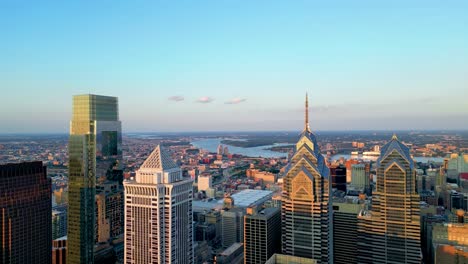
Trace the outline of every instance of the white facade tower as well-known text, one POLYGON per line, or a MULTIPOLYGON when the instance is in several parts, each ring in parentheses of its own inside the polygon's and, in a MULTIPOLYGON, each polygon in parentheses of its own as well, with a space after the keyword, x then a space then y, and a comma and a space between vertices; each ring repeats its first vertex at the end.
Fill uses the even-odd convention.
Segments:
POLYGON ((126 264, 167 263, 175 263, 186 264, 193 263, 192 208, 192 179, 183 178, 181 169, 174 163, 169 154, 158 145, 146 160, 137 172, 134 180, 124 181, 125 197, 125 247, 124 258, 126 264))

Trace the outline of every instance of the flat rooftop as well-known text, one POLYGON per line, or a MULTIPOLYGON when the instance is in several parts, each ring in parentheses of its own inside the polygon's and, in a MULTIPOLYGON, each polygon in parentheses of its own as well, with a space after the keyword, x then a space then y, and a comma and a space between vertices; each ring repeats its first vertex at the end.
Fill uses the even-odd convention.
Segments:
MULTIPOLYGON (((246 189, 248 190, 243 190, 239 192, 232 195, 231 196, 234 200, 234 206, 239 207, 247 207, 257 205, 259 205, 268 200, 272 198, 274 192, 266 190, 262 190, 246 189)), ((222 199, 219 203, 223 203, 222 199)))

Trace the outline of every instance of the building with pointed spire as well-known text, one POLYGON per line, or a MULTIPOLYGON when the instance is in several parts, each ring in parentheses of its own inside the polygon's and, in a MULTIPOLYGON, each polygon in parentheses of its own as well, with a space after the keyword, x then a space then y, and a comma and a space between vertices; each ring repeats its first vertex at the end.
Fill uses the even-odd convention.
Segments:
POLYGON ((181 170, 162 147, 158 145, 138 170, 135 179, 124 181, 125 199, 125 236, 124 263, 180 263, 184 264, 193 263, 192 229, 192 179, 184 178, 181 170))
POLYGON ((415 164, 410 154, 409 148, 398 140, 395 134, 389 143, 382 147, 380 156, 377 161, 377 173, 376 190, 373 194, 372 209, 361 211, 358 217, 358 263, 421 263, 420 230, 420 211, 419 196, 416 192, 415 169, 415 164))
POLYGON ((305 111, 305 121, 304 128, 296 145, 295 152, 286 168, 283 187, 282 204, 282 248, 283 254, 314 259, 319 263, 329 263, 332 259, 332 247, 333 243, 331 219, 330 215, 331 211, 329 200, 329 196, 331 191, 331 184, 329 174, 329 169, 326 164, 325 160, 320 151, 315 135, 311 131, 308 118, 308 99, 306 94, 305 111))

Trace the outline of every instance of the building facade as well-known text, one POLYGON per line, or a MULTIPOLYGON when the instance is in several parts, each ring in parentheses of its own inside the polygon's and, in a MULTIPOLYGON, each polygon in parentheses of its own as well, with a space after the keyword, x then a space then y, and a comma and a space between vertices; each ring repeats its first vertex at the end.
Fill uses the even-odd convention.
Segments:
POLYGON ((331 184, 329 174, 329 169, 321 153, 315 135, 310 131, 308 120, 308 102, 306 97, 305 127, 296 146, 296 150, 289 163, 286 169, 283 186, 282 209, 282 248, 283 254, 314 259, 321 263, 327 263, 331 260, 333 242, 330 209, 329 197, 331 189, 331 184))
POLYGON ((265 263, 272 255, 281 251, 281 232, 278 231, 281 230, 281 210, 278 208, 267 208, 257 212, 255 208, 247 208, 247 214, 244 218, 244 264, 250 264, 265 263))
POLYGON ((68 238, 67 263, 94 263, 95 209, 96 179, 115 179, 114 168, 118 167, 121 160, 121 124, 118 113, 118 99, 113 97, 94 95, 89 94, 73 96, 73 111, 72 120, 70 124, 69 150, 69 199, 68 222, 68 238))
POLYGON ((134 180, 124 181, 125 199, 125 242, 124 263, 179 263, 184 264, 193 263, 193 227, 192 204, 192 179, 182 178, 182 171, 174 162, 168 153, 158 145, 139 169, 134 180))
POLYGON ((353 164, 351 167, 352 173, 351 182, 351 186, 352 186, 362 192, 367 193, 370 189, 370 168, 369 164, 359 163, 361 164, 353 164))
POLYGON ((51 263, 52 235, 52 220, 51 216, 52 212, 51 193, 51 181, 47 176, 46 167, 40 162, 25 162, 21 163, 0 165, 0 263, 8 264, 19 263, 31 263, 46 264, 51 263))
POLYGON ((360 212, 359 218, 358 263, 421 263, 420 218, 420 211, 419 196, 416 192, 415 165, 408 147, 399 141, 395 134, 389 143, 382 147, 381 154, 377 161, 377 175, 376 190, 373 194, 372 209, 360 212))
POLYGON ((221 216, 221 229, 222 247, 225 248, 231 247, 230 246, 235 243, 242 243, 244 238, 243 228, 244 226, 244 221, 245 209, 241 208, 234 208, 230 209, 226 209, 222 211, 221 216))
POLYGON ((52 264, 66 264, 66 255, 67 241, 66 236, 52 241, 52 264))
POLYGON ((330 167, 330 173, 332 184, 332 188, 346 193, 347 188, 346 177, 346 167, 342 164, 341 164, 335 163, 337 164, 332 164, 330 167))
POLYGON ((333 225, 334 259, 333 263, 338 264, 357 263, 357 258, 356 251, 357 253, 358 231, 357 229, 358 221, 357 217, 361 207, 356 198, 356 200, 350 201, 333 201, 333 225))
POLYGON ((53 210, 52 213, 52 239, 54 240, 62 237, 67 235, 67 210, 53 210))

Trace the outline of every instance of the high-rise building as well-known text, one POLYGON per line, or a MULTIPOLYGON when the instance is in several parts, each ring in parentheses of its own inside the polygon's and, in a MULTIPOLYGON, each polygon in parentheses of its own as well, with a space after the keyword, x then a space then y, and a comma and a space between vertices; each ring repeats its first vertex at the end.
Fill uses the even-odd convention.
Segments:
POLYGON ((67 235, 67 211, 66 209, 58 210, 59 208, 52 210, 52 239, 57 239, 67 235))
POLYGON ((332 188, 345 192, 346 192, 347 188, 346 177, 346 168, 343 164, 335 163, 330 166, 330 174, 332 181, 332 188))
POLYGON ((247 214, 244 218, 244 263, 248 264, 265 263, 273 254, 281 252, 281 233, 278 231, 281 230, 281 210, 278 208, 266 208, 260 211, 255 208, 247 208, 247 214))
POLYGON ((421 263, 420 220, 420 201, 419 196, 416 192, 415 169, 415 164, 410 154, 409 148, 398 140, 395 134, 389 142, 383 146, 376 165, 377 171, 376 191, 373 193, 372 206, 371 210, 361 212, 358 219, 358 263, 421 263))
POLYGON ((340 264, 357 263, 357 258, 356 254, 357 250, 358 230, 357 229, 358 221, 357 217, 361 207, 356 196, 352 200, 344 201, 333 201, 333 240, 334 244, 333 248, 334 252, 334 259, 333 263, 340 264))
POLYGON ((11 263, 31 263, 46 264, 51 263, 52 248, 51 187, 51 181, 47 176, 46 167, 39 161, 37 162, 27 162, 21 163, 0 165, 0 263, 8 264, 11 263))
POLYGON ((124 259, 125 263, 193 263, 193 247, 192 180, 182 176, 182 171, 175 163, 167 152, 158 145, 138 170, 135 179, 124 181, 125 197, 125 246, 124 259))
POLYGON ((346 179, 347 183, 351 183, 352 177, 352 165, 355 164, 359 164, 359 161, 355 159, 350 159, 345 162, 346 170, 346 179))
POLYGON ((122 180, 113 172, 120 166, 121 158, 121 125, 118 112, 118 99, 113 97, 94 95, 89 94, 73 96, 73 111, 72 120, 70 125, 69 150, 69 199, 68 222, 67 263, 94 263, 95 206, 96 182, 97 177, 100 181, 105 179, 114 180, 122 180))
POLYGON ((435 263, 468 263, 468 224, 461 222, 457 223, 441 223, 433 225, 432 238, 433 254, 434 254, 433 258, 435 263))
POLYGON ((332 260, 332 250, 333 242, 330 209, 329 197, 331 189, 331 184, 329 174, 329 169, 326 164, 325 160, 321 153, 315 136, 310 129, 308 119, 308 101, 306 96, 305 127, 296 146, 296 150, 292 158, 285 171, 283 187, 282 210, 282 248, 283 254, 315 259, 320 263, 327 263, 332 260))
POLYGON ((211 224, 215 226, 216 235, 215 238, 210 241, 208 241, 210 245, 214 248, 217 248, 221 246, 222 228, 222 217, 220 211, 217 211, 213 210, 208 212, 205 215, 205 221, 207 224, 211 224))
POLYGON ((223 248, 229 248, 232 244, 237 243, 242 243, 244 238, 243 233, 245 209, 241 208, 233 208, 231 209, 226 209, 222 212, 221 219, 221 232, 222 244, 223 248))
POLYGON ((367 193, 370 189, 370 165, 368 164, 361 163, 359 164, 353 164, 351 167, 352 173, 351 182, 351 186, 352 186, 361 191, 367 193))

